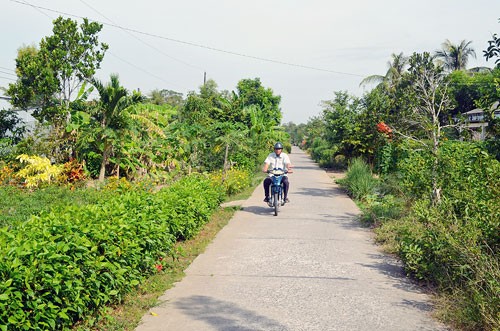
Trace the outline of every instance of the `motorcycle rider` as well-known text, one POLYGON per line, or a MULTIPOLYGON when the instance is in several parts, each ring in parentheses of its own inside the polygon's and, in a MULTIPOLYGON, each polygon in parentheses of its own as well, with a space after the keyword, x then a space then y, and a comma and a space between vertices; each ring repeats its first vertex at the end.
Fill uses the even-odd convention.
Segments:
MULTIPOLYGON (((281 142, 277 142, 274 146, 274 152, 270 153, 264 161, 263 172, 267 173, 269 170, 276 169, 280 168, 287 171, 287 172, 291 172, 292 166, 288 154, 283 152, 283 145, 281 142), (271 166, 271 169, 268 168, 271 166)), ((272 182, 271 175, 265 179, 263 183, 265 196, 264 202, 270 202, 270 186, 272 182)), ((285 174, 282 180, 284 192, 284 201, 289 203, 288 195, 289 183, 287 175, 285 174)))

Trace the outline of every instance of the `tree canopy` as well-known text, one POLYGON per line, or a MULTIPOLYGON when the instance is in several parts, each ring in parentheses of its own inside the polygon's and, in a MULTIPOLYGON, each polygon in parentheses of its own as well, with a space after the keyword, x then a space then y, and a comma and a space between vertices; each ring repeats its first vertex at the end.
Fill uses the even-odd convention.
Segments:
POLYGON ((100 65, 109 46, 98 41, 98 34, 102 28, 101 24, 84 19, 82 24, 78 25, 76 21, 60 17, 53 21, 53 35, 43 38, 38 47, 34 46, 27 46, 19 49, 16 61, 16 70, 18 78, 16 82, 9 85, 7 92, 12 98, 11 104, 22 109, 33 109, 33 115, 38 121, 56 124, 67 121, 70 115, 71 103, 76 98, 83 83, 91 79, 100 65))

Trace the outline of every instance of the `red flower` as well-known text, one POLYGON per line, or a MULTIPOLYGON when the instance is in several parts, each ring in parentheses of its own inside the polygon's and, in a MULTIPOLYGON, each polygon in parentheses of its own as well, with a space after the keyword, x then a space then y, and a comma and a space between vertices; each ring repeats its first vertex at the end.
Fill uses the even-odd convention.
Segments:
POLYGON ((156 264, 155 267, 159 273, 160 272, 161 272, 163 268, 164 267, 160 264, 156 264))
POLYGON ((379 122, 376 126, 378 132, 382 133, 386 135, 390 138, 392 137, 392 130, 388 125, 383 122, 379 122))

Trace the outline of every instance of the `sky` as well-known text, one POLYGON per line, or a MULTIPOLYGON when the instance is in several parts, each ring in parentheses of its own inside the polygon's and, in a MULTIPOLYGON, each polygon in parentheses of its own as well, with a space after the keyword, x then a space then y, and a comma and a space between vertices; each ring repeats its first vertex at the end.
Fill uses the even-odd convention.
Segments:
MULTIPOLYGON (((189 91, 199 91, 205 76, 217 83, 219 90, 236 91, 237 82, 243 79, 260 78, 262 85, 281 97, 282 122, 305 123, 322 112, 321 101, 334 99, 334 91, 346 91, 352 95, 360 97, 374 86, 358 86, 364 77, 376 74, 385 75, 392 54, 437 51, 446 39, 457 45, 463 40, 471 41, 477 57, 469 59, 469 67, 483 66, 494 67, 494 60, 486 61, 483 54, 494 33, 500 34, 500 0, 421 0, 417 1, 397 0, 280 0, 184 0, 170 1, 148 0, 0 0, 0 87, 5 87, 15 79, 15 60, 18 48, 33 44, 38 45, 42 38, 52 34, 52 21, 61 15, 82 22, 82 16, 104 24, 98 39, 110 46, 96 75, 102 82, 108 82, 110 74, 117 73, 123 86, 130 90, 140 89, 146 95, 156 89, 170 89, 187 95, 189 91)), ((7 107, 4 101, 0 107, 7 107)))

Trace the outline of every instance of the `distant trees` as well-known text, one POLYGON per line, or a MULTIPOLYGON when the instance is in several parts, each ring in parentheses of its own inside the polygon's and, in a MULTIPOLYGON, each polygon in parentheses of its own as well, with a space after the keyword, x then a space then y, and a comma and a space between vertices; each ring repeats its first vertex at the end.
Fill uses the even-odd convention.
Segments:
MULTIPOLYGON (((12 97, 12 106, 29 111, 37 121, 37 133, 27 137, 17 146, 19 150, 4 149, 10 153, 44 154, 53 162, 62 163, 75 158, 82 163, 91 176, 104 180, 106 176, 124 174, 129 178, 149 174, 153 171, 178 172, 228 170, 232 165, 249 170, 255 166, 255 160, 277 140, 287 143, 288 134, 279 128, 282 116, 279 106, 282 97, 273 94, 272 89, 263 86, 259 78, 240 80, 234 91, 219 91, 216 82, 210 79, 196 91, 192 91, 184 98, 182 94, 168 89, 154 90, 146 97, 137 92, 131 92, 121 85, 117 74, 111 75, 109 82, 105 83, 95 78, 108 46, 97 39, 103 25, 83 19, 82 23, 60 17, 54 21, 52 34, 42 39, 38 45, 26 46, 19 49, 16 61, 17 82, 9 85, 7 94, 12 97), (97 100, 88 100, 92 91, 98 91, 97 100)), ((19 120, 12 112, 2 111, 0 115, 1 139, 9 129, 10 138, 21 138, 14 129, 19 120)))
POLYGON ((442 49, 435 52, 435 57, 442 62, 444 68, 449 71, 461 70, 465 70, 467 67, 468 61, 470 57, 476 58, 475 50, 471 47, 472 41, 462 40, 459 44, 455 45, 451 41, 447 39, 442 45, 442 49))
POLYGON ((380 75, 372 75, 367 77, 363 79, 360 85, 363 85, 373 83, 380 83, 385 85, 389 88, 393 88, 397 85, 406 69, 408 65, 408 58, 402 52, 398 54, 393 53, 391 56, 392 60, 388 62, 388 70, 384 76, 380 75))

